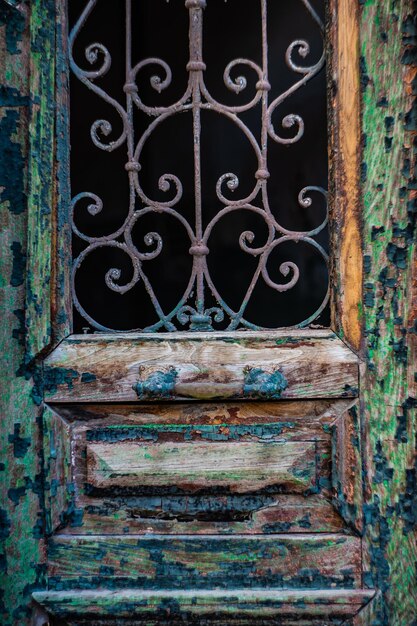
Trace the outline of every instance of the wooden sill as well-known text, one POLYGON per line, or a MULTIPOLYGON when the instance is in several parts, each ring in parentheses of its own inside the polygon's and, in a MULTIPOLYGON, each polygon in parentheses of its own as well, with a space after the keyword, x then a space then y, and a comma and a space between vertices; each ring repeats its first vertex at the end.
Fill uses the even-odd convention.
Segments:
POLYGON ((349 398, 358 396, 359 365, 358 358, 331 330, 287 330, 277 332, 203 333, 187 334, 179 333, 151 335, 143 334, 107 334, 73 335, 64 340, 45 361, 45 399, 49 402, 112 402, 194 400, 264 400, 326 398, 349 398))
POLYGON ((169 619, 171 623, 177 623, 174 618, 184 616, 205 618, 215 616, 215 623, 223 619, 228 623, 231 618, 261 619, 287 616, 288 619, 313 619, 313 624, 322 623, 321 619, 338 617, 344 619, 352 618, 369 602, 376 593, 372 590, 366 589, 274 590, 255 590, 233 589, 229 591, 219 590, 176 590, 144 591, 131 589, 112 591, 85 591, 75 589, 68 591, 51 591, 33 593, 33 599, 53 615, 61 617, 85 617, 86 613, 91 617, 132 618, 139 617, 143 619, 156 617, 169 619))

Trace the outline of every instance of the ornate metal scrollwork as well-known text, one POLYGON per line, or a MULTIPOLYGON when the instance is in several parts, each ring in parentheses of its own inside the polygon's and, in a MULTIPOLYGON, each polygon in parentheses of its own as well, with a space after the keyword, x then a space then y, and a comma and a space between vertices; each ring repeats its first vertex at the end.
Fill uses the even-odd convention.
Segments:
MULTIPOLYGON (((150 79, 151 87, 159 94, 171 84, 173 74, 168 64, 160 58, 147 58, 134 64, 131 57, 132 39, 131 0, 126 0, 126 81, 124 85, 126 104, 122 104, 103 90, 96 82, 110 69, 112 61, 110 52, 102 43, 94 42, 85 47, 85 59, 90 67, 86 70, 75 62, 73 52, 74 42, 99 0, 89 0, 69 36, 70 68, 82 83, 114 109, 120 119, 120 128, 116 130, 108 120, 98 119, 91 126, 91 140, 98 149, 110 152, 125 144, 127 152, 125 168, 129 175, 130 203, 127 217, 117 230, 105 236, 88 236, 77 228, 73 213, 87 203, 86 209, 93 217, 106 209, 98 196, 87 191, 76 195, 72 202, 72 226, 74 234, 85 242, 86 246, 74 261, 72 277, 73 302, 80 314, 93 328, 104 331, 114 330, 102 325, 90 316, 79 300, 75 286, 75 277, 86 257, 99 247, 115 247, 130 259, 132 275, 128 283, 122 285, 120 268, 110 268, 104 277, 108 289, 124 294, 142 280, 157 315, 157 322, 145 328, 131 329, 148 331, 188 329, 193 330, 213 330, 213 325, 228 319, 228 330, 243 328, 257 330, 262 328, 245 318, 245 311, 258 281, 263 280, 268 287, 278 292, 288 291, 298 283, 300 268, 292 261, 282 262, 279 269, 284 281, 275 282, 267 269, 271 253, 279 246, 287 242, 308 244, 328 263, 327 253, 315 238, 326 226, 328 219, 326 191, 319 186, 307 186, 300 190, 298 200, 301 207, 308 208, 312 205, 311 192, 322 194, 326 201, 326 215, 320 225, 308 231, 289 231, 279 223, 271 209, 267 191, 268 169, 268 139, 288 146, 299 141, 304 134, 304 120, 296 113, 286 114, 280 121, 282 129, 292 131, 281 136, 276 123, 280 105, 315 76, 325 66, 324 50, 316 63, 304 66, 295 58, 306 59, 310 52, 309 42, 299 38, 290 44, 285 55, 287 67, 300 78, 271 102, 268 97, 271 86, 268 73, 267 38, 267 0, 260 0, 262 19, 262 65, 241 57, 228 63, 223 76, 226 87, 237 95, 247 88, 246 78, 242 75, 232 79, 232 70, 238 67, 249 69, 257 74, 256 92, 249 101, 238 106, 229 106, 218 101, 211 95, 204 81, 205 64, 203 58, 203 15, 207 0, 185 0, 185 7, 189 12, 190 55, 187 66, 188 80, 186 90, 179 100, 167 106, 149 106, 141 100, 139 75, 146 66, 155 66, 159 69, 150 79), (234 172, 225 172, 217 181, 216 192, 221 208, 208 224, 204 226, 201 197, 201 111, 209 110, 227 118, 246 136, 256 156, 257 166, 252 190, 246 197, 231 200, 228 193, 239 189, 239 178, 234 172), (173 173, 165 173, 159 180, 159 189, 167 195, 165 201, 157 201, 146 194, 141 183, 141 161, 144 147, 154 131, 170 117, 186 112, 193 118, 195 224, 191 225, 177 208, 184 194, 182 183, 173 173), (227 215, 237 211, 249 211, 261 217, 266 225, 267 237, 263 245, 254 245, 255 235, 252 231, 242 232, 239 241, 241 250, 257 259, 255 272, 238 310, 234 310, 221 298, 208 269, 207 259, 210 249, 210 237, 215 225, 227 215), (140 251, 132 241, 132 229, 141 218, 152 212, 173 217, 184 230, 190 241, 189 253, 192 257, 191 275, 183 295, 172 311, 163 310, 146 272, 146 263, 157 257, 163 248, 163 238, 156 232, 150 232, 143 238, 147 251, 140 251), (260 104, 261 125, 260 142, 239 115, 260 104), (144 133, 136 140, 133 120, 135 109, 150 117, 150 122, 144 133), (206 292, 217 301, 217 306, 208 306, 206 292), (139 199, 142 208, 137 208, 139 199)), ((297 326, 306 326, 318 317, 328 302, 329 290, 315 312, 297 326)), ((323 24, 308 0, 300 1, 323 34, 323 24)))

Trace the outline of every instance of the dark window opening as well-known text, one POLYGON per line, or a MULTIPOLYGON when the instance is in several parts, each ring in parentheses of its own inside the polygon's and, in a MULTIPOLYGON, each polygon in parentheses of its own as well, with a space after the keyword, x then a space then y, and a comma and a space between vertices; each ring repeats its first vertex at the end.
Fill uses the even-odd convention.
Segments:
POLYGON ((269 329, 314 324, 329 326, 328 288, 327 161, 326 83, 323 40, 324 0, 269 1, 213 0, 119 0, 112 2, 69 0, 70 41, 72 45, 71 100, 71 183, 74 210, 73 259, 74 330, 144 330, 148 331, 269 329))

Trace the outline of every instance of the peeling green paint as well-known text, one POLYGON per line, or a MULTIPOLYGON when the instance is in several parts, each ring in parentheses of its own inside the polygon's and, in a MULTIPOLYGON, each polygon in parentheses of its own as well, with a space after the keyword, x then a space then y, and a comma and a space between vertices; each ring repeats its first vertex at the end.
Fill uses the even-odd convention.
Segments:
POLYGON ((415 499, 411 492, 415 487, 416 425, 416 388, 413 380, 416 358, 416 346, 410 331, 414 293, 413 268, 416 263, 416 158, 415 117, 417 28, 416 23, 416 5, 413 0, 387 1, 367 0, 362 3, 361 20, 361 45, 367 76, 363 91, 362 127, 368 138, 363 157, 368 166, 368 177, 363 183, 364 231, 366 270, 365 300, 366 372, 362 383, 364 415, 364 476, 365 498, 364 512, 366 552, 369 568, 365 573, 365 584, 381 589, 382 594, 375 606, 369 622, 381 626, 401 626, 415 621, 416 594, 413 546, 408 540, 409 533, 416 530, 415 499), (389 145, 380 139, 389 135, 389 145))
POLYGON ((22 246, 20 242, 14 241, 11 245, 11 250, 13 259, 12 272, 10 280, 10 284, 14 287, 16 287, 23 284, 26 266, 26 256, 23 251, 22 246))
POLYGON ((25 162, 21 151, 21 147, 14 137, 18 131, 19 125, 22 121, 21 113, 17 110, 7 109, 4 116, 0 117, 0 152, 2 156, 0 160, 0 202, 6 203, 10 212, 14 215, 19 215, 25 211, 27 207, 27 201, 24 183, 25 162))
MULTIPOLYGON (((365 573, 365 582, 385 592, 371 623, 376 626, 403 626, 414 618, 411 537, 417 527, 416 475, 416 397, 415 346, 416 324, 411 318, 412 267, 416 260, 415 243, 417 212, 416 139, 416 108, 410 97, 416 94, 417 80, 409 76, 417 61, 415 4, 410 0, 362 0, 361 4, 361 36, 362 138, 363 160, 361 181, 364 205, 365 267, 366 278, 364 298, 367 372, 361 386, 366 440, 364 481, 367 500, 364 508, 365 538, 369 546, 370 570, 365 573)), ((14 582, 0 598, 0 614, 4 626, 28 624, 30 592, 46 587, 46 571, 38 541, 44 536, 43 486, 40 413, 44 390, 54 390, 59 383, 70 387, 78 377, 85 385, 94 380, 93 374, 62 369, 52 374, 32 358, 50 342, 53 332, 49 315, 49 242, 51 209, 50 182, 54 117, 54 80, 50 62, 53 51, 53 2, 32 2, 34 25, 32 43, 35 65, 43 73, 44 102, 36 92, 30 96, 11 85, 0 86, 0 199, 2 206, 1 250, 7 257, 0 270, 5 296, 0 299, 0 314, 6 323, 1 335, 3 359, 1 372, 6 382, 2 416, 5 454, 0 466, 5 508, 0 510, 0 536, 6 547, 0 554, 0 572, 14 582), (26 144, 28 107, 40 107, 41 115, 32 128, 41 131, 41 120, 47 121, 43 150, 34 147, 32 158, 39 157, 40 189, 31 190, 34 206, 45 225, 46 257, 42 257, 46 271, 39 276, 26 276, 27 162, 26 144), (23 350, 28 328, 36 333, 29 356, 23 350), (24 312, 25 286, 29 309, 24 312)), ((4 29, 7 55, 18 56, 28 43, 24 14, 0 1, 0 28, 4 29)), ((64 228, 68 204, 67 153, 67 112, 63 108, 57 115, 60 194, 58 222, 64 228)), ((352 584, 349 568, 337 582, 322 577, 315 568, 306 568, 290 583, 296 585, 352 584)), ((286 381, 269 379, 260 371, 253 381, 249 376, 249 392, 268 399, 286 381)), ((78 528, 83 524, 82 511, 75 506, 73 483, 67 484, 68 502, 60 523, 78 528)), ((202 430, 198 436, 215 441, 253 435, 250 427, 234 426, 227 435, 218 427, 202 430)), ((81 587, 97 586, 114 578, 114 567, 102 563, 96 578, 79 578, 81 587)), ((141 383, 140 393, 168 395, 172 380, 160 379, 141 383)), ((225 572, 231 576, 247 576, 245 551, 225 572)), ((241 519, 269 499, 266 495, 262 501, 239 499, 241 519)), ((61 293, 59 324, 68 328, 68 317, 62 303, 66 285, 62 274, 58 282, 61 293)), ((208 507, 208 501, 197 497, 189 499, 192 515, 201 515, 208 507)), ((179 499, 171 498, 169 515, 181 514, 179 499)), ((284 523, 270 527, 270 532, 288 532, 292 526, 284 523)), ((108 439, 131 436, 132 431, 107 432, 108 439)), ((186 566, 173 566, 172 572, 192 578, 186 566)), ((152 556, 155 567, 166 568, 156 548, 152 556)), ((51 581, 58 589, 74 584, 57 577, 51 581)), ((297 523, 308 531, 311 523, 307 514, 297 523)), ((142 436, 157 437, 158 430, 142 429, 142 436)), ((147 499, 150 516, 158 505, 147 499)), ((194 437, 193 429, 182 429, 184 437, 194 437)), ((239 506, 225 497, 225 509, 239 506)), ((62 70, 66 60, 58 55, 57 62, 62 70)), ((57 493, 57 483, 50 483, 51 494, 57 493)), ((115 506, 125 506, 123 499, 115 499, 115 506)), ((31 248, 32 262, 38 249, 31 248)), ((208 584, 219 579, 209 575, 208 584)), ((323 479, 318 486, 329 487, 323 479)), ((273 436, 280 435, 278 424, 273 436)))
POLYGON ((20 54, 19 44, 21 44, 26 27, 26 23, 25 16, 21 13, 5 3, 6 2, 0 2, 0 27, 4 27, 6 31, 6 45, 8 54, 13 55, 20 54))

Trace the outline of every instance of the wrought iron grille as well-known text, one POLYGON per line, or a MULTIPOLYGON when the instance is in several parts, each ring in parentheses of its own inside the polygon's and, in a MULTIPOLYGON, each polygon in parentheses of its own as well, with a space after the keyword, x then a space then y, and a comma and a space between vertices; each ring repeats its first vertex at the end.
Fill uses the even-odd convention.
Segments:
MULTIPOLYGON (((285 146, 289 150, 303 138, 305 127, 303 117, 296 113, 279 114, 283 104, 291 101, 291 97, 319 74, 325 63, 324 44, 319 58, 309 65, 310 45, 305 38, 294 39, 286 49, 285 63, 294 76, 293 83, 275 98, 269 96, 274 75, 268 56, 268 0, 249 0, 260 4, 261 64, 247 58, 236 58, 226 64, 223 75, 224 85, 235 96, 248 93, 248 81, 243 72, 254 72, 256 76, 255 90, 244 103, 232 105, 221 102, 212 95, 205 81, 204 37, 203 23, 205 12, 215 0, 182 0, 180 9, 189 14, 189 56, 187 66, 188 80, 184 94, 173 103, 150 107, 141 96, 141 76, 145 69, 156 68, 150 77, 151 88, 159 95, 171 85, 174 78, 170 65, 162 58, 133 59, 132 46, 138 27, 132 19, 132 4, 141 0, 125 0, 125 72, 123 92, 116 97, 105 89, 101 81, 112 65, 112 54, 104 43, 94 42, 84 48, 85 59, 91 67, 84 69, 76 60, 74 45, 100 0, 88 0, 69 34, 70 66, 74 76, 118 115, 121 131, 116 138, 114 126, 108 119, 97 119, 91 126, 91 141, 98 150, 108 152, 125 150, 125 165, 129 188, 129 208, 123 222, 109 234, 88 234, 79 227, 77 218, 82 210, 94 217, 103 213, 104 203, 99 194, 88 191, 77 193, 72 201, 71 222, 75 239, 83 243, 81 251, 75 255, 72 273, 72 295, 74 306, 89 326, 100 331, 120 330, 102 324, 87 311, 88 306, 80 301, 77 286, 78 277, 87 258, 100 249, 116 249, 129 259, 131 274, 129 280, 123 280, 121 267, 111 267, 103 273, 107 289, 119 294, 127 294, 140 282, 145 289, 155 313, 155 322, 128 330, 154 331, 236 329, 262 330, 266 327, 247 317, 246 312, 259 282, 263 282, 272 292, 290 292, 300 280, 300 269, 296 262, 287 259, 279 263, 280 280, 271 277, 271 255, 285 244, 303 244, 311 247, 327 267, 328 253, 317 237, 326 230, 328 221, 327 194, 323 186, 311 184, 298 189, 298 203, 303 210, 314 211, 319 195, 325 207, 324 216, 319 224, 307 230, 291 230, 280 223, 276 205, 279 199, 268 197, 268 150, 271 142, 285 146), (250 192, 240 196, 239 172, 225 172, 218 179, 215 188, 218 205, 213 216, 205 220, 202 199, 201 146, 202 114, 207 111, 226 118, 246 137, 257 160, 250 192), (141 179, 146 143, 162 125, 180 114, 191 116, 193 151, 193 220, 189 220, 182 209, 185 188, 177 175, 168 172, 159 177, 159 191, 166 195, 164 200, 155 200, 145 190, 141 179), (230 306, 226 295, 219 293, 208 263, 213 232, 229 214, 249 212, 262 220, 265 234, 263 240, 252 230, 244 230, 239 237, 240 250, 255 259, 253 275, 238 306, 230 306), (160 301, 147 271, 149 264, 159 256, 164 246, 164 238, 155 229, 145 233, 141 247, 132 234, 136 226, 146 216, 171 217, 184 230, 188 243, 184 253, 191 256, 190 275, 179 301, 168 310, 160 301), (258 132, 253 131, 245 121, 246 113, 255 111, 259 118, 258 132), (138 113, 148 122, 139 134, 135 120, 138 113)), ((304 12, 304 19, 312 21, 316 29, 324 36, 323 22, 309 0, 296 0, 304 12)), ((304 319, 290 326, 305 327, 318 319, 328 303, 329 289, 326 283, 321 304, 304 319)))

